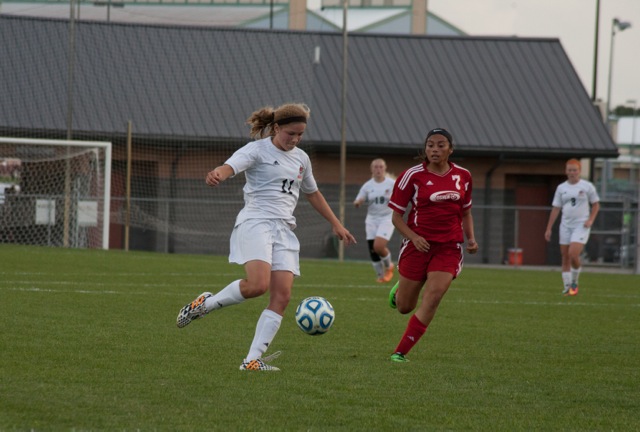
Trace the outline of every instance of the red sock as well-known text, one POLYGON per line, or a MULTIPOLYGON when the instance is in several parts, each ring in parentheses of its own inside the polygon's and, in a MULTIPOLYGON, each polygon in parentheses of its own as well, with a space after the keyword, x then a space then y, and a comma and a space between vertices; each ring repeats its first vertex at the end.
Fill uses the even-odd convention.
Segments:
POLYGON ((406 355, 420 339, 426 331, 427 327, 414 314, 410 318, 406 329, 395 351, 406 355))

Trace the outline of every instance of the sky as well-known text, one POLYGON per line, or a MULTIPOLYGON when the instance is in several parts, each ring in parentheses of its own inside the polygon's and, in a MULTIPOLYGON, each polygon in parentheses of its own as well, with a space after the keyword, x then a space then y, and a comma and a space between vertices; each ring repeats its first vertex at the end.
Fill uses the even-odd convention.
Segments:
MULTIPOLYGON (((594 60, 595 56, 595 29, 597 0, 427 0, 428 10, 470 35, 487 36, 551 37, 559 39, 582 82, 588 94, 592 96, 594 60)), ((600 0, 600 10, 596 92, 596 97, 606 102, 608 91, 608 76, 610 62, 612 64, 611 109, 619 105, 634 106, 629 100, 636 100, 637 108, 640 108, 640 0, 600 0), (613 18, 631 22, 631 27, 623 31, 616 30, 614 38, 613 62, 609 61, 613 18)))

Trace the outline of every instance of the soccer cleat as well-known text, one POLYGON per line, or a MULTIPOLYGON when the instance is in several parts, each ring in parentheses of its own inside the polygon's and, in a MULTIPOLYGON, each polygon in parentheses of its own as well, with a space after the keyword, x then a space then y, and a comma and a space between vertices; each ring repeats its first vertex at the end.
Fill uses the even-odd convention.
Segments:
POLYGON ((394 309, 396 309, 396 292, 398 288, 399 284, 399 282, 397 282, 392 288, 390 291, 389 296, 389 306, 394 309))
POLYGON ((402 353, 398 352, 397 352, 393 354, 392 354, 390 358, 391 361, 396 362, 409 362, 409 361, 402 353))
MULTIPOLYGON (((280 371, 280 369, 274 366, 269 365, 265 363, 263 359, 257 359, 249 361, 245 359, 240 366, 239 370, 263 371, 280 371)), ((268 357, 271 359, 274 358, 275 352, 274 355, 268 357)))
POLYGON ((570 287, 568 284, 567 286, 565 286, 562 292, 562 295, 567 296, 569 295, 570 287))
POLYGON ((188 325, 192 321, 201 317, 205 316, 208 312, 205 307, 205 300, 208 298, 213 296, 213 294, 209 292, 204 292, 193 301, 182 308, 178 314, 176 323, 178 328, 182 328, 188 325))
POLYGON ((578 293, 579 288, 577 284, 576 283, 572 283, 570 288, 569 291, 569 295, 572 296, 576 296, 578 293))
POLYGON ((379 283, 384 283, 386 282, 384 278, 385 277, 380 277, 376 279, 376 282, 379 283))
POLYGON ((382 279, 383 279, 384 282, 389 282, 393 279, 395 266, 393 265, 395 264, 390 264, 389 268, 386 271, 382 279))

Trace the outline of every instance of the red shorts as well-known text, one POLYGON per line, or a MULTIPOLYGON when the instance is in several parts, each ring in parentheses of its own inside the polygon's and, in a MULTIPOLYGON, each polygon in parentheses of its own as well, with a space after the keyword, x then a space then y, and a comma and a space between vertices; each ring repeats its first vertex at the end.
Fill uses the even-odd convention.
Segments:
POLYGON ((439 271, 451 273, 455 279, 460 273, 463 266, 463 251, 461 243, 451 242, 443 243, 429 242, 430 248, 428 252, 422 252, 417 250, 412 242, 407 239, 403 239, 398 261, 398 272, 404 277, 411 280, 418 281, 426 280, 428 272, 439 271))

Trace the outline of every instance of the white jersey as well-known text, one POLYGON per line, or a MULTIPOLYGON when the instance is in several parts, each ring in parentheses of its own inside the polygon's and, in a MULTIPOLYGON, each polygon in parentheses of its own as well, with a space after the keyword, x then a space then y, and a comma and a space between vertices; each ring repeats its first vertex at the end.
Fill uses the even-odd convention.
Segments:
POLYGON ((393 210, 388 207, 389 200, 393 191, 395 181, 388 177, 387 177, 381 182, 377 182, 372 178, 365 183, 361 188, 355 200, 364 199, 366 204, 368 205, 368 210, 365 222, 377 221, 391 219, 393 210))
POLYGON ((290 151, 279 150, 272 142, 270 136, 247 144, 235 152, 225 163, 232 167, 235 175, 245 171, 246 183, 243 189, 245 205, 236 218, 236 226, 249 219, 282 219, 294 230, 296 220, 293 214, 298 201, 300 191, 308 195, 318 190, 317 184, 313 176, 311 164, 309 157, 304 151, 296 147, 290 151))
POLYGON ((553 199, 552 206, 562 208, 562 214, 561 223, 568 227, 577 227, 583 225, 586 220, 588 220, 590 213, 590 205, 599 201, 599 197, 593 184, 587 180, 581 179, 575 184, 571 184, 567 181, 560 184, 557 188, 553 199))

